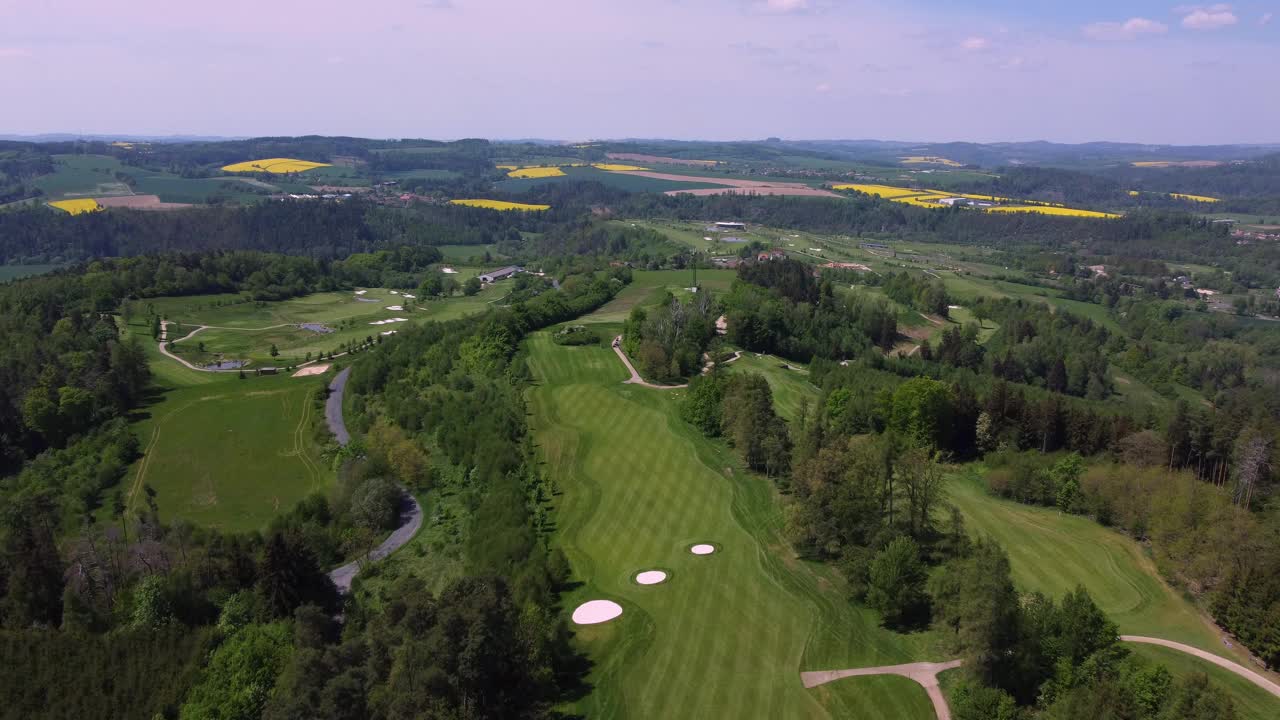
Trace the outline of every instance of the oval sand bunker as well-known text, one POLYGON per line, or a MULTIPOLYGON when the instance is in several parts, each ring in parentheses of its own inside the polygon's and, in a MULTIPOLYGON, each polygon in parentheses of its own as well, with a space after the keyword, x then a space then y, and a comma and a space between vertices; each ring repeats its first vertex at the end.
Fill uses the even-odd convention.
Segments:
POLYGON ((597 624, 609 621, 618 617, 622 614, 623 610, 619 604, 606 600, 594 600, 585 603, 576 608, 572 616, 574 623, 581 625, 597 624))
POLYGON ((715 553, 715 547, 710 544, 698 544, 690 547, 690 553, 697 555, 709 555, 715 553))
POLYGON ((659 570, 652 570, 639 573, 635 577, 635 581, 641 585, 655 585, 666 581, 667 577, 667 573, 659 570))

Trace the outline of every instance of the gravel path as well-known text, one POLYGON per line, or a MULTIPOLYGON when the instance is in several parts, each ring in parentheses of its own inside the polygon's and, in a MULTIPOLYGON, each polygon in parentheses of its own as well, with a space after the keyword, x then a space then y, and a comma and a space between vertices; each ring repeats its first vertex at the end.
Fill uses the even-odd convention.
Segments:
MULTIPOLYGON (((422 509, 415 497, 406 491, 403 495, 398 527, 376 548, 365 557, 334 569, 328 575, 341 594, 349 593, 353 579, 364 564, 382 559, 407 543, 420 529, 422 522, 422 509)), ((346 427, 342 409, 342 402, 351 368, 346 368, 336 375, 329 386, 330 392, 325 408, 326 423, 340 445, 346 446, 350 441, 350 435, 346 427)))
POLYGON ((1177 642, 1156 638, 1142 636, 1120 635, 1121 641, 1156 645, 1176 650, 1199 658, 1214 664, 1244 678, 1275 696, 1280 698, 1280 685, 1244 666, 1209 652, 1177 642))
POLYGON ((617 336, 613 342, 613 350, 628 369, 631 376, 624 384, 632 384, 654 389, 665 390, 687 388, 688 384, 674 385, 658 385, 647 382, 640 375, 621 348, 622 336, 617 336))
POLYGON ((849 677, 884 675, 897 675, 911 679, 924 687, 934 707, 938 720, 951 720, 950 710, 939 684, 937 676, 940 672, 956 668, 962 664, 961 659, 942 663, 920 663, 842 670, 809 672, 801 673, 802 682, 805 688, 811 688, 833 681, 849 677))
MULTIPOLYGON (((920 663, 840 670, 806 672, 800 673, 804 688, 811 688, 843 678, 880 675, 898 675, 914 680, 924 687, 933 704, 938 720, 951 720, 950 711, 937 680, 937 673, 958 667, 963 663, 960 659, 943 663, 920 663)), ((1276 697, 1280 697, 1280 685, 1244 666, 1204 650, 1173 641, 1143 636, 1121 635, 1120 641, 1161 646, 1191 655, 1216 665, 1249 681, 1276 697)))

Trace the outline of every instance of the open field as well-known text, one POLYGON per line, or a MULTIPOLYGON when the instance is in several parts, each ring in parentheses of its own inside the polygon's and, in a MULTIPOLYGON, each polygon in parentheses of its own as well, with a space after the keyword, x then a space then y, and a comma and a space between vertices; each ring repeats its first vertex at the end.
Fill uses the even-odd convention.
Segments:
MULTIPOLYGON (((648 271, 638 270, 633 272, 633 281, 608 303, 582 318, 579 322, 592 323, 619 323, 625 320, 636 305, 651 306, 661 301, 667 290, 678 296, 693 283, 692 270, 676 270, 648 271)), ((701 270, 697 272, 699 285, 713 292, 727 291, 736 276, 736 272, 729 270, 701 270)))
POLYGON ((798 561, 780 539, 783 508, 769 481, 743 472, 728 449, 704 439, 674 415, 681 392, 657 392, 620 383, 628 374, 608 347, 560 347, 543 332, 530 338, 530 365, 538 385, 528 393, 537 442, 558 485, 556 542, 566 551, 581 586, 565 598, 564 613, 590 599, 611 599, 623 605, 624 615, 609 624, 577 628, 577 641, 593 660, 592 693, 569 710, 593 717, 703 718, 708 717, 849 717, 902 720, 933 717, 923 689, 904 678, 890 677, 849 679, 806 692, 800 684, 799 672, 930 659, 931 634, 899 635, 880 629, 873 613, 847 603, 841 579, 829 568, 798 561), (668 582, 647 588, 632 581, 633 573, 653 567, 669 572, 668 582), (687 551, 697 542, 715 543, 718 552, 698 558, 687 551))
POLYGON ((436 246, 446 261, 455 262, 463 261, 475 257, 482 257, 486 252, 495 257, 501 257, 497 250, 497 246, 493 244, 483 245, 444 245, 436 246))
POLYGON ((504 211, 544 211, 550 209, 550 205, 519 203, 506 201, 486 199, 455 199, 450 201, 453 204, 504 211))
POLYGON ((1165 666, 1178 679, 1197 673, 1207 674, 1212 682, 1230 694, 1239 720, 1273 720, 1280 711, 1280 701, 1258 686, 1235 674, 1209 663, 1175 650, 1158 646, 1142 644, 1125 644, 1126 649, 1145 660, 1165 666))
POLYGON ((576 166, 565 166, 562 176, 547 178, 521 179, 508 179, 495 184, 495 188, 503 192, 518 193, 527 191, 534 187, 552 182, 585 181, 594 181, 629 192, 664 192, 675 189, 717 188, 717 184, 690 179, 672 180, 661 180, 644 177, 629 173, 611 172, 594 167, 576 166))
POLYGON ((97 201, 91 198, 83 199, 72 199, 49 202, 50 206, 73 215, 99 211, 101 207, 97 201))
POLYGON ((161 203, 205 203, 215 199, 232 202, 248 202, 262 198, 240 178, 186 178, 176 175, 122 164, 115 157, 90 155, 56 155, 55 160, 55 173, 37 178, 32 182, 52 200, 125 197, 137 195, 156 195, 161 203))
POLYGON ((748 372, 762 375, 769 384, 778 414, 789 422, 794 423, 799 419, 802 405, 807 401, 811 418, 820 395, 820 389, 809 381, 807 370, 792 362, 785 363, 793 369, 782 368, 783 362, 780 358, 767 355, 757 357, 755 353, 744 351, 738 359, 724 366, 725 370, 732 373, 748 372))
POLYGON ((1021 591, 1038 591, 1057 598, 1083 583, 1098 604, 1118 625, 1122 633, 1158 637, 1188 644, 1239 661, 1238 657, 1228 651, 1191 602, 1182 597, 1159 578, 1153 564, 1138 543, 1087 518, 1066 514, 1054 509, 1024 505, 990 496, 976 471, 955 476, 947 486, 950 500, 961 509, 973 533, 995 537, 1009 553, 1015 582, 1021 591))
POLYGON ((328 167, 329 163, 323 163, 285 158, 270 158, 231 164, 221 168, 226 172, 265 172, 276 174, 298 173, 323 167, 328 167))
MULTIPOLYGON (((359 342, 410 323, 453 319, 484 310, 507 293, 509 288, 501 283, 486 288, 475 296, 418 302, 385 288, 366 289, 362 295, 346 292, 319 293, 277 302, 254 302, 234 294, 158 298, 146 301, 148 307, 179 326, 170 326, 170 339, 177 341, 201 325, 208 327, 187 340, 175 343, 173 353, 196 365, 212 364, 219 359, 251 361, 250 367, 294 365, 322 352, 336 352, 344 342, 359 342), (406 322, 371 324, 394 318, 406 318, 406 322), (275 345, 280 355, 270 356, 270 346, 275 345)), ((463 279, 476 271, 464 268, 454 277, 463 279)))
POLYGON ((137 335, 147 349, 158 394, 155 401, 140 409, 133 427, 143 453, 122 482, 131 509, 144 508, 144 484, 156 489, 161 516, 167 521, 182 519, 231 531, 258 530, 274 516, 287 510, 308 494, 331 486, 334 476, 314 442, 312 427, 320 412, 314 402, 323 391, 324 377, 294 379, 284 375, 240 378, 235 375, 194 372, 160 355, 142 320, 136 320, 127 330, 137 335))
POLYGON ((59 265, 0 265, 0 283, 6 282, 22 278, 46 274, 60 267, 59 265))

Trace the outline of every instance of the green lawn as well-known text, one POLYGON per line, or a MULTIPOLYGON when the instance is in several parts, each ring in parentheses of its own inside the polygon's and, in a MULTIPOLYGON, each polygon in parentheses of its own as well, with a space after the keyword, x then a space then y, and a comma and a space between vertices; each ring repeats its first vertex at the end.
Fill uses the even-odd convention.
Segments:
MULTIPOLYGON (((954 476, 948 486, 951 501, 962 511, 972 533, 995 537, 1009 554, 1015 583, 1022 592, 1038 591, 1058 598, 1082 583, 1097 603, 1119 627, 1120 633, 1158 637, 1196 646, 1252 668, 1249 657, 1224 645, 1196 607, 1157 576, 1157 571, 1143 548, 1129 537, 1101 526, 1087 518, 1065 514, 1053 509, 1023 505, 990 496, 978 476, 965 473, 954 476)), ((1146 645, 1126 644, 1134 652, 1167 664, 1174 673, 1205 672, 1230 692, 1246 718, 1272 718, 1280 716, 1280 700, 1214 665, 1175 651, 1146 645)))
POLYGON ((588 599, 610 598, 624 605, 624 616, 608 624, 577 628, 577 641, 593 660, 592 693, 570 710, 590 717, 683 718, 791 717, 932 718, 924 690, 902 678, 851 679, 806 692, 799 682, 800 671, 929 660, 932 634, 898 635, 880 628, 872 612, 848 604, 840 578, 828 568, 799 561, 779 537, 784 517, 779 497, 768 480, 744 472, 730 451, 701 437, 674 414, 681 393, 622 385, 627 373, 608 347, 560 347, 541 332, 530 339, 530 363, 537 385, 528 393, 537 443, 558 486, 556 542, 565 549, 581 586, 566 597, 565 614, 588 599), (664 568, 671 576, 663 585, 644 587, 631 581, 636 571, 664 568), (721 550, 710 557, 693 557, 686 548, 697 542, 714 542, 721 550))
POLYGON ((60 265, 0 265, 0 283, 7 282, 23 278, 46 274, 60 267, 60 265))
POLYGON ((1229 693, 1235 705, 1238 720, 1274 720, 1280 712, 1280 701, 1262 689, 1241 677, 1216 666, 1175 650, 1158 646, 1137 644, 1127 644, 1127 648, 1134 654, 1146 660, 1163 665, 1176 677, 1182 678, 1197 673, 1207 674, 1212 682, 1229 693))
MULTIPOLYGON (((810 382, 806 371, 786 369, 782 367, 783 359, 772 356, 757 357, 754 353, 744 352, 739 359, 724 366, 727 371, 736 373, 751 372, 764 376, 769 383, 776 409, 781 416, 793 424, 798 420, 803 401, 808 400, 811 418, 821 390, 810 382)), ((791 367, 800 367, 797 363, 787 361, 791 367)))
POLYGON ((215 374, 192 371, 161 355, 140 320, 128 329, 141 337, 149 355, 158 398, 141 409, 133 428, 144 454, 121 483, 132 509, 142 508, 144 484, 155 488, 161 515, 168 522, 179 518, 232 531, 256 530, 312 492, 328 488, 335 478, 314 441, 313 426, 322 421, 313 402, 323 391, 324 377, 291 378, 286 375, 240 378, 234 373, 215 374))
MULTIPOLYGON (((633 281, 608 303, 579 321, 587 323, 619 323, 626 319, 635 305, 650 306, 660 303, 667 290, 679 296, 693 281, 692 270, 673 270, 651 271, 638 270, 633 272, 633 281)), ((700 269, 697 273, 699 285, 713 292, 720 293, 727 291, 736 277, 736 272, 731 270, 720 270, 700 269)))
POLYGON ((174 353, 199 366, 214 362, 219 354, 228 359, 246 359, 258 366, 282 366, 306 361, 308 353, 335 352, 346 342, 358 342, 415 323, 454 319, 485 310, 508 293, 509 285, 499 283, 472 297, 457 296, 444 300, 427 301, 407 300, 387 289, 369 289, 362 297, 349 292, 318 293, 278 302, 254 302, 235 294, 158 298, 141 301, 137 309, 140 313, 156 312, 182 327, 171 328, 171 338, 176 340, 185 336, 197 325, 211 326, 188 340, 175 343, 174 353), (406 318, 409 322, 377 325, 371 323, 397 317, 406 318), (325 332, 299 327, 303 323, 315 323, 333 331, 325 332), (272 358, 269 351, 274 344, 280 354, 272 358), (400 310, 386 309, 398 305, 400 310))

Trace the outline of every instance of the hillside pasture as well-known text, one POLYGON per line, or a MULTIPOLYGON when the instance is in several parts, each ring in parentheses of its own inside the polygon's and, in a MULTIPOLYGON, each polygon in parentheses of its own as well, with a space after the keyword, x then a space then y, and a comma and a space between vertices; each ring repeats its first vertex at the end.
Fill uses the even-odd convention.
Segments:
POLYGON ((799 683, 799 671, 930 660, 931 634, 899 635, 881 629, 873 613, 849 604, 841 579, 829 568, 799 561, 781 538, 783 515, 778 494, 768 480, 745 472, 727 449, 706 439, 675 415, 682 391, 663 392, 621 384, 628 374, 609 347, 561 347, 544 331, 527 341, 536 386, 529 391, 535 439, 558 486, 556 542, 569 557, 578 586, 564 600, 565 615, 586 600, 606 599, 621 603, 625 613, 612 623, 576 628, 576 642, 595 663, 588 681, 594 691, 566 711, 601 718, 644 717, 683 718, 730 717, 810 718, 855 717, 876 720, 923 720, 934 716, 922 688, 905 679, 892 677, 850 679, 807 692, 799 683), (641 586, 631 579, 637 571, 657 567, 669 572, 667 583, 641 586), (691 554, 690 545, 713 542, 718 552, 702 558, 691 554))
POLYGON ((134 425, 144 455, 125 479, 131 511, 144 507, 143 486, 153 487, 162 517, 169 522, 180 519, 233 532, 261 529, 272 517, 286 511, 309 494, 329 488, 334 477, 312 439, 311 424, 319 411, 314 401, 323 390, 323 379, 294 379, 286 376, 239 378, 233 374, 211 376, 212 382, 168 389, 160 402, 145 409, 147 418, 134 425))

